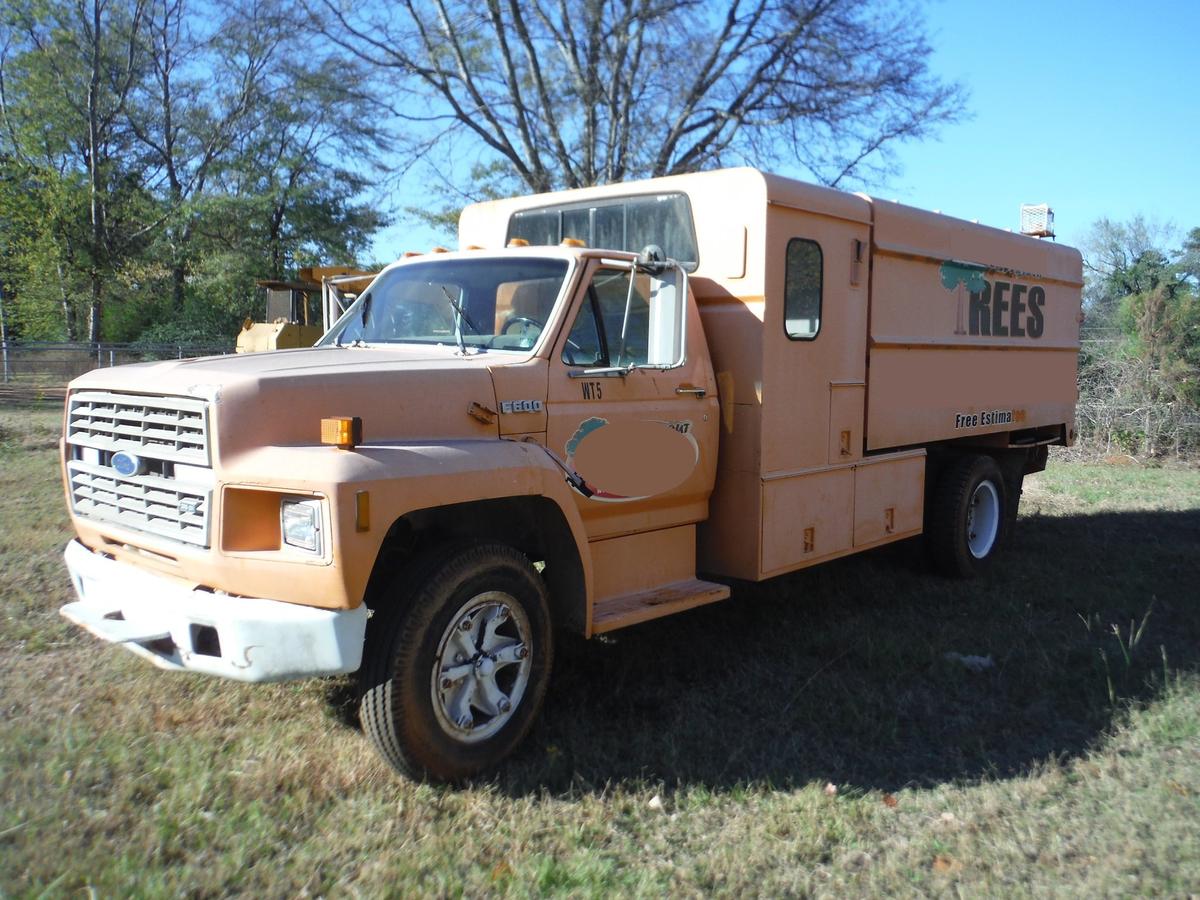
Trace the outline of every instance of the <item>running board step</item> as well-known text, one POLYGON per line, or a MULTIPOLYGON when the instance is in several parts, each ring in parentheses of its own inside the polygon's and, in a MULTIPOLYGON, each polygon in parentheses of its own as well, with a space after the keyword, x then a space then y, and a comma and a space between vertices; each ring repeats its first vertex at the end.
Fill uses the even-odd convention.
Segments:
POLYGON ((615 596, 597 602, 593 610, 592 633, 599 634, 725 599, 730 596, 730 588, 725 585, 713 583, 698 579, 689 579, 656 587, 647 591, 615 596))

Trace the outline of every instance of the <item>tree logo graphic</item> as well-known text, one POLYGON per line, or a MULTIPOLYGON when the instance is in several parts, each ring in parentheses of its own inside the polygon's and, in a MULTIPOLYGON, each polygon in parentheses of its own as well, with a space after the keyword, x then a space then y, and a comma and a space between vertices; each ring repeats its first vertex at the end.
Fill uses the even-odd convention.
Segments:
POLYGON ((942 263, 939 271, 943 287, 950 291, 957 291, 957 318, 955 334, 961 335, 965 334, 963 304, 963 289, 970 293, 983 292, 986 288, 984 277, 987 267, 977 264, 948 260, 942 263))

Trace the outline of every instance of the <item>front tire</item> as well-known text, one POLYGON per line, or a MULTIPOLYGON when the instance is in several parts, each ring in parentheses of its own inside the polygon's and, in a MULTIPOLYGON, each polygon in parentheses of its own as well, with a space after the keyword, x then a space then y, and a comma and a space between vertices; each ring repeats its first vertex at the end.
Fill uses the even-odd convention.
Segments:
POLYGON ((393 592, 392 607, 377 612, 368 637, 360 680, 360 715, 366 734, 382 757, 401 774, 421 780, 457 781, 493 767, 513 750, 530 729, 543 700, 553 657, 552 633, 545 585, 524 554, 504 544, 479 544, 425 557, 411 567, 393 592))
POLYGON ((943 471, 938 481, 932 505, 928 538, 932 557, 939 570, 948 575, 965 578, 975 577, 988 568, 1005 539, 1009 522, 1008 492, 1001 470, 991 456, 971 455, 958 458, 943 471))

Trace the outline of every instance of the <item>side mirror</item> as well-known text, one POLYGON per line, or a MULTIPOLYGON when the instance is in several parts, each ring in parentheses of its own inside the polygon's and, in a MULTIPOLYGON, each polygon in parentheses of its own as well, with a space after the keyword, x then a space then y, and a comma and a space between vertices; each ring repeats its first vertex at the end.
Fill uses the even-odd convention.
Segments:
POLYGON ((655 244, 648 244, 641 251, 636 262, 636 268, 640 271, 649 272, 653 274, 660 274, 671 262, 667 258, 659 245, 655 244))
POLYGON ((674 368, 683 364, 686 356, 687 274, 682 267, 673 261, 668 261, 662 264, 660 271, 650 273, 650 285, 649 302, 650 311, 648 351, 646 366, 654 368, 674 368))

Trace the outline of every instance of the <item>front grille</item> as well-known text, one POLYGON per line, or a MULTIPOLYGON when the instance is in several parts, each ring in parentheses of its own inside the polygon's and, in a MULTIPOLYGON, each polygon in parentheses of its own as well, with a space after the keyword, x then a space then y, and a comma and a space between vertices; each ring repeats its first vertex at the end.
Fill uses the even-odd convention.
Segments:
POLYGON ((79 516, 203 547, 210 545, 210 515, 213 481, 210 463, 208 404, 200 399, 87 391, 70 395, 68 403, 67 442, 67 473, 73 510, 79 516), (112 465, 113 455, 122 451, 137 458, 136 473, 122 476, 112 465))
POLYGON ((208 546, 208 527, 211 492, 201 487, 185 486, 173 479, 152 475, 120 476, 111 467, 90 464, 74 460, 67 465, 76 514, 201 546, 208 546))
POLYGON ((123 450, 145 457, 206 466, 210 465, 206 402, 191 398, 132 395, 97 392, 81 392, 71 395, 68 414, 67 439, 69 443, 113 452, 123 450))

